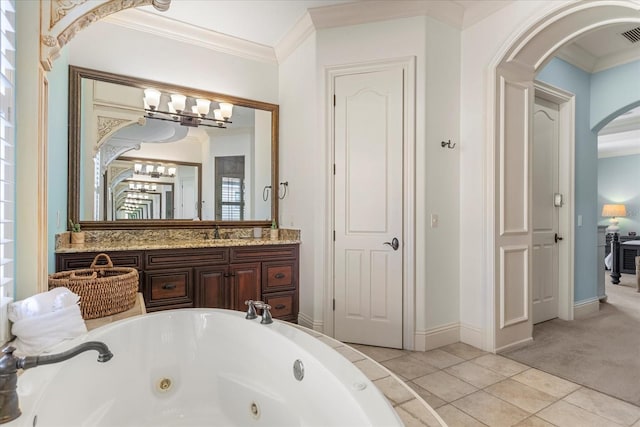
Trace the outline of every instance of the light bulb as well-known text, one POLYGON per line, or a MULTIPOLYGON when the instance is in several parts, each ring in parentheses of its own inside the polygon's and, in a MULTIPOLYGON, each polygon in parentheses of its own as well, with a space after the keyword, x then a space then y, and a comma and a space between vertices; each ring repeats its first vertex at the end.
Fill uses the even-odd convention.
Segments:
POLYGON ((196 99, 197 111, 202 117, 206 116, 209 112, 211 100, 201 99, 196 99))
POLYGON ((176 111, 180 113, 180 112, 184 111, 186 102, 186 96, 178 94, 172 94, 171 97, 171 101, 176 111))
POLYGON ((152 110, 153 110, 157 109, 160 102, 161 93, 157 90, 155 89, 149 88, 144 90, 144 100, 152 110))
POLYGON ((220 107, 222 116, 225 119, 229 119, 232 115, 233 105, 229 103, 219 103, 220 107))
POLYGON ((154 168, 154 166, 152 165, 146 165, 146 173, 149 174, 153 172, 154 168))
POLYGON ((159 165, 157 168, 157 172, 162 175, 163 173, 164 175, 165 170, 165 166, 159 165))
POLYGON ((134 166, 134 172, 136 173, 140 173, 142 170, 142 164, 138 163, 135 163, 134 166))

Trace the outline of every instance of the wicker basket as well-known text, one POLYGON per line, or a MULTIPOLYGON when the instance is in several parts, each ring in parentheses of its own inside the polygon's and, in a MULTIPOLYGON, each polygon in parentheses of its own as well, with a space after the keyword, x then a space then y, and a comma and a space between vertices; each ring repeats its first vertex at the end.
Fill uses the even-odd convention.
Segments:
POLYGON ((80 296, 80 306, 83 319, 92 319, 111 315, 131 309, 135 304, 139 281, 138 272, 135 268, 121 267, 114 267, 110 257, 106 254, 102 253, 97 255, 89 268, 59 272, 49 275, 48 284, 50 289, 57 287, 65 287, 80 296), (100 258, 106 258, 107 263, 98 265, 97 263, 100 258))

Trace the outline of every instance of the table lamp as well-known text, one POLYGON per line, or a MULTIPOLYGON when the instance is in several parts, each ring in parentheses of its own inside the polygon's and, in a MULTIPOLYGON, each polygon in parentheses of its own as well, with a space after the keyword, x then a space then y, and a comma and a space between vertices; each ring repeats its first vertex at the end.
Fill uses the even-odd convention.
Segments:
POLYGON ((626 216, 626 208, 624 204, 604 204, 602 210, 602 217, 610 217, 610 224, 606 230, 610 233, 617 233, 619 230, 617 217, 626 216))

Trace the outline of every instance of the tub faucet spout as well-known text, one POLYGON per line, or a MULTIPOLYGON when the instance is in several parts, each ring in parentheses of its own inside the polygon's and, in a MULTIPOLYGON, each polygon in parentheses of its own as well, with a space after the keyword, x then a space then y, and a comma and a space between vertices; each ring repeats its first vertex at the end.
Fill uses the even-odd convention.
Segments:
POLYGON ((81 344, 73 348, 61 353, 51 355, 29 356, 18 358, 13 355, 15 348, 11 346, 2 349, 3 355, 0 359, 0 425, 18 418, 21 414, 17 392, 17 369, 27 369, 43 365, 61 362, 69 359, 83 352, 91 350, 95 350, 99 353, 98 358, 98 362, 107 362, 114 356, 104 342, 90 341, 81 344))

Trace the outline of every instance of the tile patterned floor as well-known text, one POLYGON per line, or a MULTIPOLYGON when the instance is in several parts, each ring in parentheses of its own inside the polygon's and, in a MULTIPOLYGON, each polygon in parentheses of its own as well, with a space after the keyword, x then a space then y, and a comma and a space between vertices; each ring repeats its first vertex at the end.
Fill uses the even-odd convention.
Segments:
MULTIPOLYGON (((615 426, 640 427, 640 407, 622 401, 500 356, 484 352, 463 343, 457 343, 426 352, 417 352, 359 345, 351 346, 384 366, 400 378, 429 404, 450 427, 463 426, 520 426, 596 427, 615 426)), ((370 377, 391 402, 407 426, 439 426, 438 422, 421 403, 374 364, 366 360, 351 360, 358 358, 358 353, 349 351, 348 347, 337 348, 370 377)))

